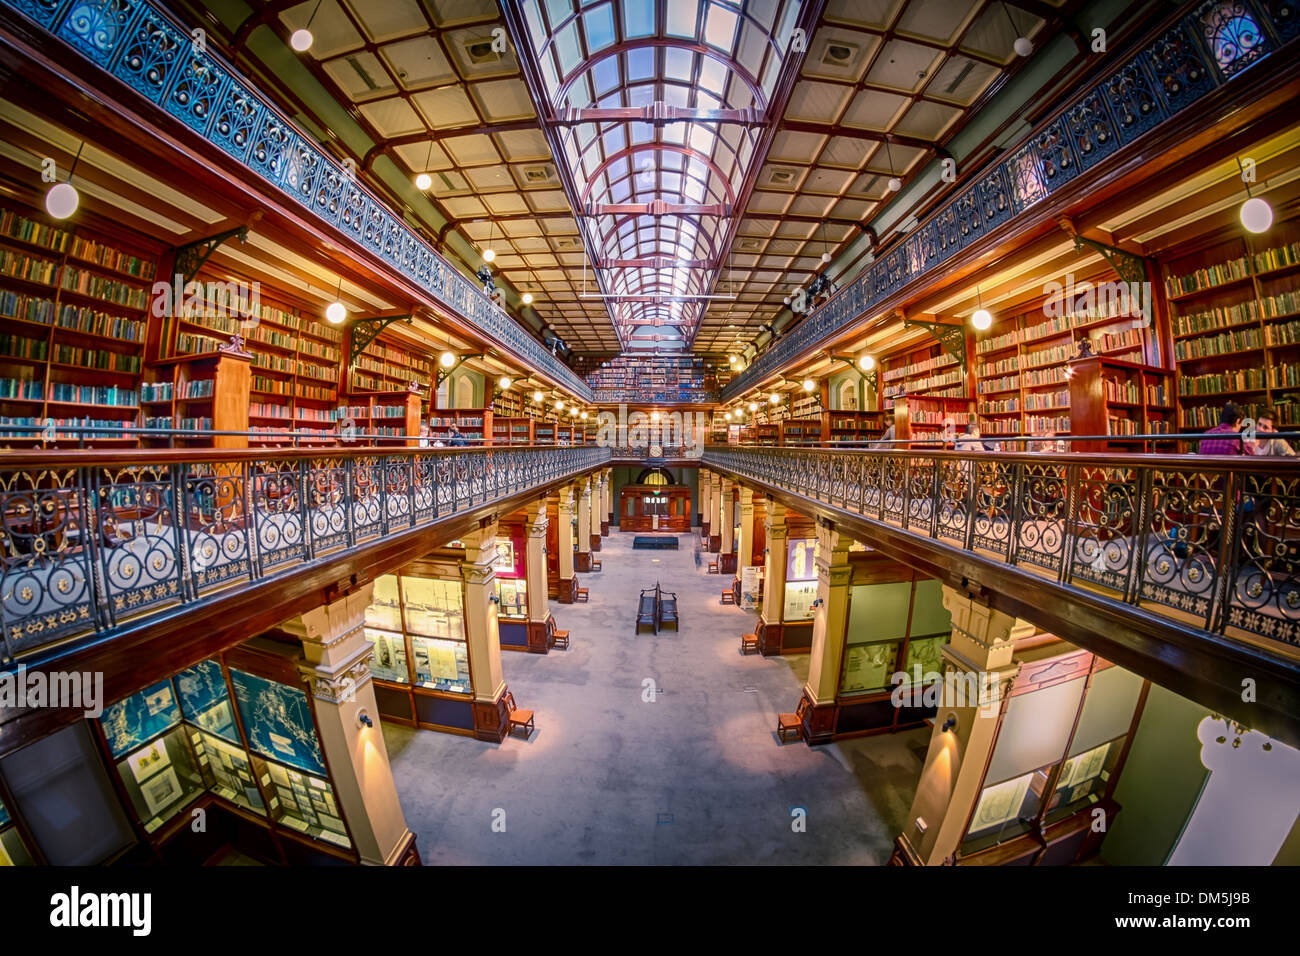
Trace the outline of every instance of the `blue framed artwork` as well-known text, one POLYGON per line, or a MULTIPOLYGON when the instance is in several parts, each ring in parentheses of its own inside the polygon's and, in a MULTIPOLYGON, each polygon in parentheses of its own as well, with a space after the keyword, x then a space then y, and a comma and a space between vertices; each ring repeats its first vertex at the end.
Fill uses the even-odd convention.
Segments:
POLYGON ((231 668, 230 675, 238 709, 251 749, 261 755, 315 774, 327 775, 315 730, 309 702, 304 691, 231 668))
POLYGON ((11 819, 9 814, 2 801, 0 803, 0 827, 7 826, 11 819))
POLYGON ((182 712, 185 720, 207 731, 236 744, 241 744, 221 667, 218 661, 209 659, 176 674, 174 680, 182 712))
POLYGON ((113 757, 119 758, 159 734, 180 723, 181 715, 171 680, 166 679, 105 709, 100 721, 113 757))

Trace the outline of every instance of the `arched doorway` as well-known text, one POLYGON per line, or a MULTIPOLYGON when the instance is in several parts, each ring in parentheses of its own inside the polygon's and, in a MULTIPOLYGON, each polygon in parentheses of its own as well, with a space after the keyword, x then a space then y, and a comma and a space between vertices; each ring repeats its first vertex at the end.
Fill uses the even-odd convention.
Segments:
POLYGON ((621 531, 667 531, 685 533, 690 532, 691 518, 691 498, 690 487, 679 483, 668 469, 660 467, 642 469, 633 482, 620 489, 619 514, 619 526, 621 531))

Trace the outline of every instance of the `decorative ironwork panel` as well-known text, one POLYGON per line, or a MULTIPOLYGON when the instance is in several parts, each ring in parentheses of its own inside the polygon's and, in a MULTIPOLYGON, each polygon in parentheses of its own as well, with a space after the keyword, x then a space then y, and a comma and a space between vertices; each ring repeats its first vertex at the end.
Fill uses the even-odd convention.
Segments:
POLYGON ((305 513, 304 476, 297 460, 256 462, 250 469, 251 501, 254 519, 257 568, 262 575, 279 566, 308 558, 305 513))
POLYGON ((111 622, 115 624, 156 606, 178 602, 184 597, 185 565, 173 471, 165 466, 138 465, 115 470, 102 469, 94 474, 92 508, 94 518, 89 530, 100 559, 99 570, 111 622))
POLYGON ((1015 509, 1014 502, 1016 489, 1021 480, 1020 466, 992 460, 979 464, 975 472, 974 509, 972 527, 971 547, 992 552, 1004 558, 1009 555, 1013 538, 1015 509))
POLYGON ((1030 564, 1049 570, 1059 577, 1062 573, 1067 528, 1068 498, 1067 467, 1057 463, 1035 464, 1024 466, 1020 472, 1019 493, 1015 502, 1015 547, 1011 557, 1015 562, 1030 564))
POLYGON ((3 562, 0 566, 0 618, 3 624, 5 653, 8 657, 100 625, 91 550, 92 526, 83 489, 84 475, 70 469, 11 473, 4 476, 0 489, 0 540, 3 546, 3 562))
POLYGON ((1137 489, 1138 475, 1128 468, 1082 467, 1076 470, 1077 504, 1072 513, 1070 560, 1067 581, 1082 580, 1127 595, 1130 581, 1136 569, 1134 560, 1135 546, 1139 531, 1137 489))
POLYGON ((1154 474, 1149 515, 1146 520, 1147 535, 1144 543, 1139 591, 1141 598, 1173 608, 1200 619, 1202 626, 1209 626, 1225 529, 1225 478, 1221 473, 1161 472, 1154 474))
POLYGON ((250 579, 255 576, 253 538, 255 533, 252 522, 244 471, 240 465, 213 466, 196 464, 182 467, 180 477, 184 522, 184 553, 189 571, 191 596, 199 596, 237 580, 250 579))
POLYGON ((224 89, 208 133, 209 139, 230 154, 242 160, 247 156, 249 148, 264 112, 264 107, 237 81, 232 78, 224 89))
POLYGON ((1300 646, 1300 477, 1268 477, 1247 474, 1239 476, 1241 491, 1236 539, 1239 558, 1228 585, 1225 623, 1228 627, 1280 641, 1293 647, 1300 646))
POLYGON ((1272 43, 1260 25, 1260 19, 1251 5, 1241 0, 1210 0, 1200 7, 1190 19, 1200 39, 1210 53, 1210 61, 1224 78, 1229 78, 1266 56, 1272 50, 1272 43))
MULTIPOLYGON (((164 105, 168 112, 198 132, 205 133, 216 114, 229 78, 226 72, 215 64, 194 55, 190 48, 184 51, 179 68, 164 105)), ((215 139, 215 132, 208 137, 215 139)))
POLYGON ((1081 101, 1066 109, 1063 119, 1066 130, 1070 138, 1081 169, 1086 170, 1113 153, 1119 146, 1119 138, 1114 126, 1114 122, 1106 108, 1104 99, 1099 92, 1095 91, 1084 96, 1081 101))
POLYGON ((274 113, 266 112, 263 116, 261 126, 253 138, 249 158, 250 167, 278 186, 284 181, 292 152, 296 145, 296 133, 274 113))
POLYGON ((1295 38, 1300 32, 1300 5, 1294 0, 1261 0, 1262 8, 1271 22, 1272 27, 1281 42, 1285 43, 1295 38))
POLYGON ((77 0, 70 8, 57 32, 58 36, 97 65, 105 68, 113 58, 141 8, 134 0, 77 0))
POLYGON ((1145 53, 1157 90, 1164 98, 1168 111, 1172 115, 1214 88, 1215 80, 1200 50, 1193 40, 1188 29, 1180 24, 1157 40, 1145 53))
POLYGON ((72 0, 10 0, 13 7, 39 25, 48 29, 57 21, 72 0))
POLYGON ((352 461, 350 472, 350 494, 347 500, 351 522, 353 544, 360 544, 386 534, 385 515, 384 458, 357 458, 352 461))
POLYGON ((330 457, 307 460, 303 484, 306 502, 312 557, 318 557, 347 547, 352 544, 346 503, 348 486, 350 459, 330 457))
POLYGON ((171 26, 169 22, 153 10, 145 8, 132 27, 113 67, 115 74, 130 86, 153 102, 161 103, 178 70, 178 66, 192 48, 190 39, 171 26))

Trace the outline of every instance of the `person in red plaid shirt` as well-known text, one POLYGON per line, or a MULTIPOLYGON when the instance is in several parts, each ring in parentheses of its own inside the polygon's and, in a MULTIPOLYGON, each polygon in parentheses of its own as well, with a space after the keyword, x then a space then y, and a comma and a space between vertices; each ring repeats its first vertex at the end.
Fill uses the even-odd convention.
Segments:
POLYGON ((1241 439, 1237 436, 1241 427, 1242 412, 1234 402, 1227 402, 1219 414, 1220 424, 1203 433, 1207 436, 1234 436, 1226 437, 1207 438, 1200 441, 1199 455, 1242 455, 1246 453, 1241 439))

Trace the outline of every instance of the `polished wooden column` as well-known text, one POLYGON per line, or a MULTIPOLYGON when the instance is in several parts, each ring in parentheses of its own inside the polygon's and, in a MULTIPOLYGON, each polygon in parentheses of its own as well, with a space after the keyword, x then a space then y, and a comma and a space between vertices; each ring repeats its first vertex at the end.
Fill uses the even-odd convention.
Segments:
POLYGON ((299 666, 313 696, 316 725, 332 783, 361 863, 372 865, 405 865, 418 861, 414 835, 405 822, 391 770, 369 665, 374 649, 364 636, 365 611, 371 603, 373 584, 365 584, 337 600, 281 624, 280 629, 301 639, 304 657, 299 666), (361 719, 363 714, 371 722, 369 726, 361 719))

